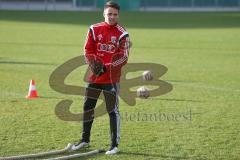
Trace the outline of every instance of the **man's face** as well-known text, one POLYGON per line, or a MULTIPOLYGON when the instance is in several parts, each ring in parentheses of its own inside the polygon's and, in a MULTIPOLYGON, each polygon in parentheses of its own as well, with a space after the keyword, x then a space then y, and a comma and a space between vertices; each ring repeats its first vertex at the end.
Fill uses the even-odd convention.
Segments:
POLYGON ((105 19, 105 22, 109 24, 109 25, 113 25, 117 23, 119 18, 119 12, 118 10, 114 8, 109 7, 105 9, 103 14, 105 19))

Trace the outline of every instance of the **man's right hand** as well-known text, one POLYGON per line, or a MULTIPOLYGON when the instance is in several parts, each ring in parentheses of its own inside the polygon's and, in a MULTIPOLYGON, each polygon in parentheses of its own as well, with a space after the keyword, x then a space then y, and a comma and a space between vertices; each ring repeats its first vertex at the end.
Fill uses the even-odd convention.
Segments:
POLYGON ((101 76, 105 71, 106 73, 106 67, 101 61, 91 60, 89 64, 91 70, 97 77, 101 76))

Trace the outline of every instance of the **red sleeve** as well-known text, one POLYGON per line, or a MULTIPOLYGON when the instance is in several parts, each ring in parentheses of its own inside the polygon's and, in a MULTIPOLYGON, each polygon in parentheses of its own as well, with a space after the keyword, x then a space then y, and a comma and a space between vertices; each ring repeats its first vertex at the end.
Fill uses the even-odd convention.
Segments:
POLYGON ((86 40, 84 48, 84 51, 86 63, 88 63, 93 56, 94 58, 94 56, 96 52, 96 46, 95 42, 94 33, 92 28, 90 28, 87 34, 86 40))
POLYGON ((118 53, 117 51, 116 55, 114 55, 112 62, 112 66, 115 67, 121 67, 126 64, 128 60, 129 52, 130 42, 128 34, 125 35, 127 36, 124 36, 121 40, 120 38, 118 49, 118 53))

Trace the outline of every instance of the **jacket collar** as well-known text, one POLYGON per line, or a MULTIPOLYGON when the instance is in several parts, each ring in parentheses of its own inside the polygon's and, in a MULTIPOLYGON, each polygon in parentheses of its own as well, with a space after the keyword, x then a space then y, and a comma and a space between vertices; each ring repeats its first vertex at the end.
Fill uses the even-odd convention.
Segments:
POLYGON ((107 28, 112 28, 116 26, 118 23, 117 23, 113 25, 109 25, 108 23, 104 22, 105 26, 109 27, 107 28))

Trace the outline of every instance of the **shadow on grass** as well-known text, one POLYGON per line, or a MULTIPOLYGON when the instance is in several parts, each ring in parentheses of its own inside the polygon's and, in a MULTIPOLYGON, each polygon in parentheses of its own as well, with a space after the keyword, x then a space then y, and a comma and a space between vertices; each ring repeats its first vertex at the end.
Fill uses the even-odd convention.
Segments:
MULTIPOLYGON (((166 155, 158 154, 142 153, 128 152, 124 152, 120 151, 116 156, 126 155, 129 156, 134 156, 136 160, 137 157, 135 156, 149 157, 150 159, 150 157, 155 159, 160 158, 167 159, 165 158, 170 159, 168 158, 173 159, 190 159, 187 157, 176 156, 166 155)), ((105 155, 105 153, 100 153, 98 154, 87 156, 82 157, 71 159, 73 160, 77 160, 82 159, 80 160, 85 160, 93 158, 97 159, 101 157, 108 156, 107 160, 109 158, 111 157, 109 155, 105 155)), ((84 153, 83 151, 82 153, 84 153)))
POLYGON ((0 61, 0 64, 15 64, 19 65, 17 64, 28 65, 54 65, 56 64, 50 63, 36 62, 28 62, 14 61, 0 61))
MULTIPOLYGON (((120 23, 129 28, 150 28, 148 29, 161 28, 165 29, 174 28, 186 29, 195 28, 229 28, 240 27, 240 13, 236 12, 120 12, 120 23)), ((0 20, 7 21, 26 22, 47 23, 73 25, 90 25, 104 20, 103 19, 102 12, 75 12, 53 11, 10 11, 0 10, 0 20)))
POLYGON ((166 158, 170 159, 168 158, 173 159, 190 159, 187 157, 176 156, 166 155, 158 154, 144 153, 127 152, 121 152, 123 151, 119 152, 119 155, 123 154, 122 155, 137 156, 151 157, 158 158, 166 158))
POLYGON ((197 100, 183 99, 169 98, 152 98, 154 99, 166 101, 175 101, 182 102, 180 101, 185 102, 194 102, 199 103, 204 101, 197 100))
MULTIPOLYGON (((0 42, 0 44, 5 45, 16 45, 23 46, 21 45, 34 46, 39 46, 46 47, 46 46, 53 47, 51 46, 60 47, 79 47, 79 44, 75 43, 77 44, 73 44, 59 43, 34 43, 18 42, 0 42)), ((2 59, 1 56, 0 59, 2 59)))
POLYGON ((66 99, 66 97, 58 97, 54 96, 56 97, 50 96, 39 96, 39 98, 48 99, 66 99))

